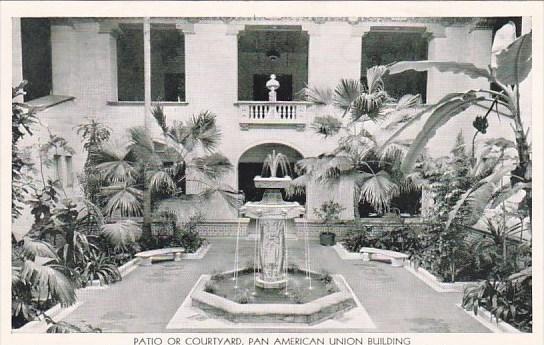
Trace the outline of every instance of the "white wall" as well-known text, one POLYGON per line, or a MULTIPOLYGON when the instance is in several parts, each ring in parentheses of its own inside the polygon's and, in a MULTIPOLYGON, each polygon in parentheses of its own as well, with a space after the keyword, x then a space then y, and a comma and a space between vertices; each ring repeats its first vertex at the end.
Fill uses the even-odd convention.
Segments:
MULTIPOLYGON (((74 171, 81 171, 86 157, 74 128, 87 118, 95 118, 114 129, 114 140, 126 143, 126 128, 143 124, 143 104, 117 105, 108 102, 117 100, 116 80, 117 76, 115 35, 95 22, 75 19, 71 22, 57 23, 52 26, 53 93, 77 97, 74 101, 55 107, 39 115, 44 124, 48 125, 51 131, 68 139, 78 154, 74 158, 74 171)), ((218 115, 218 124, 223 134, 220 149, 236 167, 239 157, 250 147, 263 143, 282 143, 293 147, 307 157, 332 150, 336 144, 333 139, 325 139, 315 134, 308 128, 300 132, 293 128, 251 128, 247 130, 240 129, 237 101, 237 30, 243 29, 242 25, 228 24, 217 21, 212 23, 199 23, 182 26, 185 34, 186 104, 167 104, 164 108, 168 121, 189 119, 191 115, 207 109, 218 115)), ((309 33, 309 84, 334 87, 341 78, 359 79, 361 62, 361 34, 355 34, 351 24, 340 22, 327 22, 320 24, 304 22, 302 28, 309 33)), ((482 67, 487 64, 491 43, 490 30, 476 30, 471 32, 464 26, 445 27, 444 36, 432 39, 429 44, 429 59, 442 60, 471 61, 482 67)), ((428 79, 428 100, 430 104, 449 92, 487 86, 485 81, 468 79, 462 76, 430 71, 428 79)), ((345 207, 343 218, 348 219, 353 216, 351 186, 343 185, 338 189, 330 189, 312 185, 308 189, 308 207, 310 211, 326 200, 334 199, 345 207)), ((466 136, 472 136, 472 117, 464 118, 460 116, 441 129, 429 146, 433 155, 441 155, 450 151, 458 130, 462 128, 466 136)), ((232 212, 215 208, 207 216, 212 219, 233 218, 232 212)), ((304 121, 309 125, 314 115, 326 113, 326 109, 311 106, 304 121)), ((236 169, 224 178, 225 183, 237 188, 236 169)), ((29 140, 36 142, 40 138, 44 140, 46 132, 41 131, 29 140)), ((20 59, 14 49, 14 68, 20 59)), ((417 125, 407 136, 414 135, 418 130, 417 125)), ((159 134, 159 129, 155 125, 153 132, 159 134)), ((14 48, 18 45, 14 34, 14 48)), ((198 189, 196 185, 187 188, 198 189)))

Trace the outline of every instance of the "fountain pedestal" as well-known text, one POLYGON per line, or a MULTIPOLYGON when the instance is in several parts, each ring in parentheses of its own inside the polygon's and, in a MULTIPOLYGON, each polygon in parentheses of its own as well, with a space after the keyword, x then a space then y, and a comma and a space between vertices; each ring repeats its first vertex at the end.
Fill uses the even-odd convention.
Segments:
POLYGON ((258 273, 255 278, 255 285, 265 289, 277 289, 284 288, 287 283, 287 252, 285 235, 286 229, 286 221, 298 217, 304 213, 304 208, 296 202, 287 202, 283 200, 281 193, 281 189, 285 188, 289 183, 291 179, 288 177, 279 178, 275 177, 265 178, 258 176, 254 180, 257 188, 265 188, 263 199, 258 202, 248 202, 241 208, 241 212, 247 217, 257 219, 257 228, 258 242, 257 247, 258 273))

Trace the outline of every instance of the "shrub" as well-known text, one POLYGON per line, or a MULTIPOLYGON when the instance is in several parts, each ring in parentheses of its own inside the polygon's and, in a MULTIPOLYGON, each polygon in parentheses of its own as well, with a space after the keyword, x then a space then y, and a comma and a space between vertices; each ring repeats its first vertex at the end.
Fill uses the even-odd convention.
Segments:
POLYGON ((200 235, 196 229, 197 224, 202 220, 202 214, 197 214, 188 218, 188 220, 182 224, 175 227, 173 235, 166 240, 159 244, 159 248, 171 246, 176 246, 183 247, 187 253, 193 253, 205 243, 205 239, 200 235))
POLYGON ((358 252, 363 247, 370 247, 374 244, 370 237, 369 238, 368 230, 365 226, 363 229, 356 231, 350 231, 346 236, 343 241, 343 245, 348 251, 353 252, 358 252))
POLYGON ((486 280, 479 285, 465 289, 462 302, 462 306, 467 310, 472 310, 476 316, 480 307, 486 308, 495 318, 497 322, 500 320, 510 323, 522 331, 527 332, 532 332, 532 272, 530 267, 522 271, 512 275, 505 279, 496 281, 486 280))
MULTIPOLYGON (((338 203, 333 200, 330 200, 325 202, 321 205, 319 209, 314 207, 313 211, 316 216, 321 219, 323 223, 328 224, 340 220, 339 215, 345 208, 338 203)), ((330 232, 330 229, 327 230, 330 232)))

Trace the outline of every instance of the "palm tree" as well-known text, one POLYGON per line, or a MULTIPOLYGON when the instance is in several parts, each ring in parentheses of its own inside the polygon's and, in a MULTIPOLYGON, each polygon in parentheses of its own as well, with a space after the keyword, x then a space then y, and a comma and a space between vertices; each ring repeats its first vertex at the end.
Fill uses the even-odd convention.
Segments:
POLYGON ((215 115, 207 111, 201 112, 186 123, 175 121, 171 126, 167 125, 162 107, 158 105, 153 110, 153 114, 162 131, 162 137, 154 139, 143 127, 129 128, 130 144, 123 148, 104 145, 96 154, 96 168, 109 184, 102 189, 102 193, 109 199, 105 208, 106 216, 118 211, 124 216, 136 216, 143 215, 143 230, 142 239, 147 240, 151 237, 152 193, 163 192, 175 196, 182 193, 177 187, 179 182, 186 181, 197 182, 205 186, 204 191, 198 195, 200 197, 218 193, 228 200, 236 199, 234 190, 218 181, 232 166, 228 159, 215 151, 221 135, 216 125, 215 115), (176 179, 185 168, 189 168, 191 172, 189 179, 186 174, 176 179), (163 156, 174 163, 168 167, 163 166, 163 156))
POLYGON ((416 175, 404 176, 398 173, 399 162, 407 152, 410 143, 400 140, 392 141, 383 147, 379 141, 379 137, 371 133, 367 125, 371 123, 381 125, 382 129, 388 131, 400 125, 422 105, 420 95, 407 95, 396 101, 389 96, 384 88, 383 77, 388 70, 383 66, 375 66, 366 71, 366 85, 354 80, 342 80, 334 91, 315 87, 307 87, 304 91, 307 100, 319 105, 325 105, 331 108, 340 110, 342 117, 331 115, 316 117, 311 126, 317 133, 326 137, 341 134, 337 147, 333 152, 300 160, 295 166, 300 176, 293 181, 289 193, 300 193, 309 181, 324 183, 336 182, 340 180, 348 180, 354 183, 355 188, 354 199, 354 211, 358 215, 358 205, 361 200, 365 200, 379 212, 388 212, 391 199, 402 191, 416 188, 416 175), (347 115, 350 119, 346 125, 342 118, 347 115))

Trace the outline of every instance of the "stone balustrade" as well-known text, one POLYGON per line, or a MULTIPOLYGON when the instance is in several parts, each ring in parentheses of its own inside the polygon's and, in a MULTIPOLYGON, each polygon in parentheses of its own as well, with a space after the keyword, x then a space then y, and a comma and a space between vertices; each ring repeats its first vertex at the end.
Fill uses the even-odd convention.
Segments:
POLYGON ((298 130, 304 130, 307 120, 306 116, 308 108, 311 103, 302 101, 280 101, 276 102, 260 101, 241 101, 236 103, 239 109, 239 116, 240 126, 243 130, 247 130, 252 126, 292 126, 298 130))

